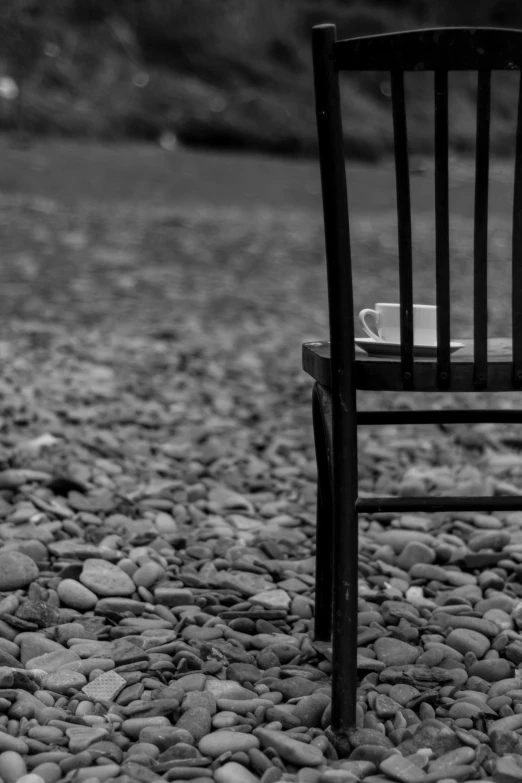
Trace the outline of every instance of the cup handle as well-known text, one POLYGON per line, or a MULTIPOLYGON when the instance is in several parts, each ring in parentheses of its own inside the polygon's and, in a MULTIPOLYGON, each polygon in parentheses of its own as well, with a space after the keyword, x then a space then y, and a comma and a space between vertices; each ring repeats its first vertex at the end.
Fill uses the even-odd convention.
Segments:
POLYGON ((361 310, 358 316, 363 329, 371 338, 375 340, 380 342, 381 338, 376 334, 372 331, 366 323, 365 319, 367 315, 372 315, 376 323, 378 319, 378 314, 374 309, 366 308, 361 310))

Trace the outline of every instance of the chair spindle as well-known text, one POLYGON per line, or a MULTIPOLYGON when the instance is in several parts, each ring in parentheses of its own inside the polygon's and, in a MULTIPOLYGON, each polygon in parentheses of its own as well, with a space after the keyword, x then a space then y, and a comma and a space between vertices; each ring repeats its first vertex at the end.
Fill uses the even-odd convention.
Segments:
POLYGON ((522 71, 519 80, 518 111, 517 119, 516 142, 514 177, 513 216, 512 246, 512 327, 513 375, 512 380, 514 388, 522 388, 522 71))
POLYGON ((436 294, 437 316, 437 382, 439 390, 448 388, 450 383, 450 361, 449 354, 450 332, 450 279, 449 256, 449 183, 448 160, 448 72, 437 69, 434 73, 435 107, 435 208, 436 248, 436 294))
POLYGON ((413 358, 413 297, 411 210, 407 137, 406 112, 403 71, 393 69, 391 74, 392 101, 397 197, 400 301, 401 353, 401 363, 403 387, 406 391, 414 389, 413 358))
POLYGON ((473 307, 474 337, 474 385, 477 390, 487 388, 487 338, 488 334, 487 313, 487 269, 489 156, 491 70, 478 70, 477 99, 476 154, 474 225, 474 303, 473 307))

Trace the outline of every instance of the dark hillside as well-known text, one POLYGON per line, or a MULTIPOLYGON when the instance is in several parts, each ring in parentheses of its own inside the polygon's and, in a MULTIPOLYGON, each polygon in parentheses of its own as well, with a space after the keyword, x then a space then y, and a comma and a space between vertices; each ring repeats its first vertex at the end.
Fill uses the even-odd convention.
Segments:
MULTIPOLYGON (((516 0, 436 0, 277 0, 0 0, 0 78, 11 76, 19 90, 18 98, 8 94, 12 83, 0 81, 0 128, 8 129, 20 124, 30 133, 117 140, 126 138, 159 141, 168 148, 180 144, 226 149, 266 151, 292 155, 310 155, 316 151, 309 30, 315 23, 336 22, 340 38, 444 24, 522 26, 522 4, 516 0)), ((344 79, 343 94, 347 111, 346 144, 349 156, 372 160, 392 151, 388 79, 382 73, 363 78, 354 76, 344 79)), ((421 154, 431 149, 432 86, 428 76, 414 75, 407 83, 412 147, 421 154)), ((458 74, 452 83, 453 126, 451 132, 454 149, 467 152, 473 148, 474 120, 470 101, 476 86, 468 74, 458 74)), ((516 79, 511 78, 496 91, 492 139, 495 152, 506 155, 511 151, 516 79)))

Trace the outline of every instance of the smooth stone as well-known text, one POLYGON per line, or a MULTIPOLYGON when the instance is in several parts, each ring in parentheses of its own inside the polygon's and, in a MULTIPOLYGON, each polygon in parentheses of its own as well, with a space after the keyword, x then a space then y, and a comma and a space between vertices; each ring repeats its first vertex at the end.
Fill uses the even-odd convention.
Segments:
POLYGON ((158 563, 154 561, 147 562, 141 566, 132 574, 132 578, 136 586, 141 586, 147 588, 149 588, 156 582, 164 576, 165 572, 164 568, 158 563))
POLYGON ((258 594, 275 588, 275 586, 267 577, 260 575, 244 571, 225 570, 217 572, 215 579, 221 587, 237 590, 246 598, 250 598, 258 594))
POLYGON ((385 748, 393 749, 393 742, 381 732, 376 729, 368 728, 362 728, 360 729, 356 729, 350 732, 349 737, 350 743, 353 748, 356 748, 361 745, 376 745, 385 748))
POLYGON ((107 658, 93 658, 89 659, 80 659, 79 661, 67 663, 64 668, 80 673, 87 677, 90 675, 93 670, 99 670, 106 672, 115 668, 114 661, 107 658))
POLYGON ((62 772, 58 764, 50 762, 42 763, 32 769, 33 773, 38 775, 47 783, 57 783, 62 776, 62 772))
POLYGON ((100 740, 89 746, 89 752, 94 760, 101 758, 108 759, 115 763, 121 763, 123 759, 123 750, 116 744, 109 740, 100 740))
POLYGON ((220 730, 208 734, 201 739, 198 745, 199 751, 205 756, 216 758, 226 751, 237 752, 247 752, 252 748, 260 748, 260 741, 254 735, 224 730, 220 730))
POLYGON ((204 686, 205 691, 210 693, 217 699, 223 698, 237 700, 250 700, 255 694, 250 690, 245 688, 236 681, 213 679, 208 678, 205 683, 204 686))
POLYGON ((63 738, 64 734, 63 730, 57 727, 51 726, 35 726, 27 731, 27 736, 31 739, 40 740, 44 742, 53 742, 62 738, 63 738))
POLYGON ((382 661, 387 666, 391 666, 415 663, 420 654, 421 650, 403 641, 389 637, 382 637, 374 641, 374 650, 378 660, 382 661))
POLYGON ((83 652, 74 647, 75 651, 82 657, 107 658, 112 659, 117 666, 139 662, 148 660, 148 656, 143 649, 124 638, 120 638, 109 643, 103 642, 97 642, 98 649, 89 651, 87 646, 83 646, 83 652))
POLYGON ((79 691, 87 683, 87 679, 83 674, 63 668, 62 670, 51 673, 45 679, 43 685, 44 689, 56 692, 62 694, 66 694, 71 687, 79 691))
POLYGON ((412 755, 422 748, 431 748, 437 756, 460 747, 460 742, 456 734, 450 727, 438 720, 434 719, 427 719, 418 724, 415 732, 412 737, 402 741, 397 747, 400 752, 405 756, 412 755))
POLYGON ((391 687, 388 693, 388 697, 399 703, 400 705, 404 706, 413 699, 420 695, 417 688, 407 684, 398 684, 391 687))
POLYGON ((23 632, 16 637, 17 642, 20 646, 20 660, 24 666, 30 660, 41 655, 51 652, 58 651, 63 651, 65 648, 59 643, 47 638, 40 633, 30 632, 23 632))
POLYGON ((101 783, 117 776, 120 771, 120 765, 112 763, 99 765, 78 769, 75 774, 74 780, 79 783, 83 783, 83 781, 96 780, 101 783))
POLYGON ((436 773, 440 774, 444 773, 446 776, 451 778, 452 767, 467 765, 472 763, 475 757, 475 749, 468 747, 461 747, 444 754, 437 759, 430 762, 427 770, 429 774, 436 773))
POLYGON ((318 683, 306 679, 300 676, 294 676, 283 679, 269 678, 264 678, 263 682, 268 686, 271 691, 276 691, 282 694, 285 700, 294 698, 307 696, 313 693, 321 687, 318 683))
POLYGON ((414 565, 420 563, 426 563, 430 564, 434 562, 436 556, 433 548, 421 542, 415 541, 409 541, 401 552, 397 558, 396 563, 398 567, 407 571, 414 565))
POLYGON ((96 594, 86 586, 75 580, 71 579, 63 579, 57 587, 57 592, 60 599, 65 605, 82 612, 92 610, 99 599, 96 594))
POLYGON ((250 601, 255 604, 259 604, 265 608, 270 609, 279 609, 288 610, 291 602, 291 597, 284 589, 276 589, 263 591, 254 595, 250 599, 250 601))
POLYGON ((137 587, 129 576, 121 569, 117 566, 105 560, 94 558, 86 559, 80 577, 80 582, 100 597, 125 596, 132 595, 137 587))
POLYGON ((470 617, 463 615, 452 615, 442 611, 436 613, 433 618, 436 622, 442 626, 457 629, 465 629, 473 632, 477 632, 490 638, 495 637, 499 632, 501 628, 493 622, 482 618, 470 617))
MULTIPOLYGON (((83 641, 73 639, 69 648, 76 653, 83 659, 93 657, 109 657, 113 658, 111 651, 111 645, 109 642, 99 641, 83 641)), ((141 659, 146 660, 147 658, 146 654, 140 649, 141 659)), ((115 663, 119 663, 116 660, 115 663)))
POLYGON ((0 592, 6 592, 25 587, 37 579, 39 572, 39 568, 33 559, 27 555, 15 550, 0 552, 0 592))
POLYGON ((80 657, 74 652, 66 648, 49 652, 26 661, 26 670, 39 669, 50 673, 55 672, 67 664, 80 661, 80 657))
POLYGON ((452 659, 457 661, 462 662, 464 658, 463 654, 459 652, 455 649, 446 644, 442 643, 429 642, 425 644, 426 651, 433 650, 440 652, 442 656, 441 660, 444 659, 452 659))
POLYGON ((475 631, 467 629, 455 628, 448 635, 446 639, 446 644, 463 654, 469 652, 473 652, 479 660, 485 653, 490 647, 489 639, 484 635, 475 631))
POLYGON ((157 603, 166 607, 186 606, 195 604, 194 594, 189 589, 170 586, 168 585, 160 585, 154 588, 154 597, 157 603))
POLYGON ((154 745, 162 752, 178 743, 182 743, 190 745, 194 745, 194 739, 190 733, 184 730, 168 725, 160 726, 148 726, 142 729, 139 734, 139 739, 140 743, 146 743, 154 745))
POLYGON ((522 737, 514 731, 503 729, 505 730, 491 731, 490 734, 490 742, 492 750, 499 756, 503 756, 509 754, 522 754, 522 737))
POLYGON ((298 725, 305 726, 309 728, 318 728, 321 724, 321 718, 326 708, 330 704, 331 700, 325 693, 315 693, 300 699, 293 712, 293 717, 299 721, 298 725))
POLYGON ((251 772, 244 766, 236 762, 230 761, 217 769, 214 773, 214 779, 215 783, 259 783, 260 779, 259 777, 251 772))
POLYGON ((151 716, 153 717, 137 718, 127 718, 121 725, 121 730, 131 738, 137 740, 143 728, 154 726, 171 726, 169 719, 165 716, 151 716))
MULTIPOLYGON (((139 624, 145 622, 139 617, 145 610, 145 604, 140 600, 136 600, 128 596, 121 596, 117 597, 107 597, 101 598, 97 601, 96 608, 97 614, 108 612, 112 612, 120 614, 129 612, 136 616, 132 618, 130 624, 138 626, 139 624)), ((159 619, 157 620, 148 622, 160 623, 164 622, 159 619)), ((127 617, 127 625, 129 623, 127 617)))
POLYGON ((288 634, 276 633, 259 633, 254 635, 250 638, 250 642, 255 649, 262 650, 275 644, 292 644, 296 646, 296 653, 298 652, 299 642, 296 638, 288 634))
POLYGON ((498 592, 486 599, 482 599, 475 604, 475 610, 483 615, 488 611, 492 609, 497 609, 505 612, 510 615, 516 602, 511 596, 498 592))
POLYGON ((73 753, 79 753, 87 749, 90 745, 103 739, 108 735, 108 730, 103 728, 93 728, 81 726, 67 729, 65 733, 69 739, 69 750, 73 753))
POLYGON ((154 759, 157 759, 160 754, 159 748, 155 745, 148 742, 144 742, 140 740, 139 742, 132 745, 127 752, 127 759, 130 755, 139 754, 145 754, 154 759))
POLYGON ((378 694, 374 704, 374 711, 378 718, 382 720, 393 719, 397 713, 401 710, 401 704, 400 704, 384 694, 378 694))
POLYGON ((494 763, 494 767, 493 778, 496 783, 519 783, 522 779, 522 756, 518 754, 512 754, 501 758, 497 758, 494 763))
POLYGON ((488 691, 488 698, 494 698, 505 694, 509 694, 510 691, 522 689, 522 679, 514 677, 511 677, 493 684, 488 691))
POLYGON ((494 623, 502 630, 513 630, 513 620, 510 615, 506 612, 500 609, 493 608, 488 610, 489 611, 484 612, 483 617, 484 620, 488 620, 494 623))
POLYGON ((13 751, 22 755, 29 753, 29 748, 26 742, 21 738, 15 737, 5 732, 0 732, 0 752, 7 751, 13 751))
POLYGON ((419 767, 408 759, 396 754, 394 754, 383 760, 379 766, 380 771, 401 783, 421 783, 426 777, 426 773, 419 767))
POLYGON ((435 538, 430 534, 415 530, 406 530, 397 529, 393 530, 384 530, 379 532, 379 544, 391 546, 397 556, 411 541, 419 542, 424 544, 429 547, 433 547, 435 543, 435 538))
POLYGON ((180 706, 181 712, 184 712, 191 708, 202 707, 208 710, 212 717, 216 712, 217 707, 215 698, 211 693, 204 691, 192 691, 185 695, 180 706))
POLYGON ((253 683, 260 679, 263 676, 261 670, 257 667, 251 664, 241 663, 231 663, 227 668, 227 680, 223 682, 235 681, 241 684, 245 682, 253 683))
POLYGON ((255 737, 259 740, 263 748, 273 747, 283 760, 288 762, 297 766, 306 766, 315 767, 325 763, 325 758, 322 751, 318 747, 311 745, 307 745, 291 738, 283 733, 262 728, 256 728, 253 733, 255 737))
POLYGON ((223 637, 223 633, 221 629, 213 627, 200 627, 191 625, 184 628, 181 634, 182 638, 187 640, 194 639, 200 641, 211 641, 215 639, 219 639, 223 637))
POLYGON ((349 759, 351 761, 366 761, 378 766, 383 759, 395 752, 393 749, 373 744, 362 744, 354 748, 350 754, 349 759))
POLYGON ((242 700, 220 699, 217 700, 217 706, 220 711, 234 712, 240 715, 246 715, 250 712, 254 713, 258 707, 262 707, 269 708, 273 707, 273 701, 261 698, 254 698, 249 700, 242 700))
POLYGON ((511 539, 509 534, 506 531, 492 530, 490 531, 483 531, 473 534, 468 540, 467 545, 473 552, 477 552, 483 549, 492 549, 495 551, 499 551, 509 544, 511 539))
POLYGON ((231 712, 222 711, 215 715, 212 719, 212 727, 217 730, 218 729, 227 729, 238 724, 239 722, 239 718, 236 714, 231 712))
POLYGON ((522 713, 516 713, 516 714, 501 718, 492 722, 488 726, 488 733, 490 736, 493 731, 516 731, 522 727, 522 713))
POLYGON ((0 776, 4 783, 15 783, 18 779, 27 774, 26 763, 20 754, 14 751, 7 750, 1 753, 0 756, 0 776))
POLYGON ((190 709, 183 713, 176 723, 176 728, 184 729, 189 732, 197 744, 207 734, 211 731, 212 719, 209 710, 199 707, 190 709))
POLYGON ((475 662, 469 669, 470 676, 477 676, 488 682, 496 682, 504 680, 510 676, 512 668, 507 660, 502 658, 496 659, 488 659, 475 662))
POLYGON ((469 718, 473 719, 478 717, 485 713, 484 708, 476 704, 465 701, 458 701, 450 706, 448 713, 450 718, 455 719, 469 718))
POLYGON ((207 682, 222 682, 219 680, 214 680, 213 678, 209 678, 202 672, 192 672, 191 674, 187 674, 176 681, 176 686, 183 689, 182 690, 186 693, 193 690, 200 691, 204 689, 213 692, 211 689, 206 687, 207 682))

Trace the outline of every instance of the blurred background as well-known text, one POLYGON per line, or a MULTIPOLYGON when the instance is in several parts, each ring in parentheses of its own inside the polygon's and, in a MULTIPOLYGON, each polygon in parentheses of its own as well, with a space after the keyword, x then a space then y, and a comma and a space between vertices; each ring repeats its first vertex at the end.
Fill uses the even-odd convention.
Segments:
MULTIPOLYGON (((314 24, 330 21, 337 25, 339 38, 438 25, 472 25, 522 27, 522 3, 518 0, 303 0, 29 0, 0 0, 0 130, 23 129, 24 133, 110 141, 137 140, 158 143, 168 149, 180 145, 215 149, 257 151, 296 156, 314 155, 316 140, 309 31, 314 24)), ((351 108, 345 130, 347 155, 372 162, 392 151, 388 80, 384 74, 346 77, 343 98, 351 108)), ((474 83, 465 73, 455 75, 452 86, 457 113, 452 112, 452 144, 458 153, 472 149, 474 133, 474 83)), ((408 87, 412 105, 410 132, 413 152, 423 153, 431 149, 432 84, 418 79, 408 87)), ((494 152, 507 155, 515 107, 509 83, 495 89, 492 140, 494 152)))

